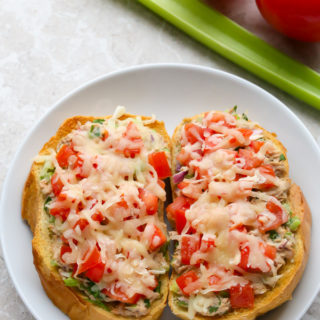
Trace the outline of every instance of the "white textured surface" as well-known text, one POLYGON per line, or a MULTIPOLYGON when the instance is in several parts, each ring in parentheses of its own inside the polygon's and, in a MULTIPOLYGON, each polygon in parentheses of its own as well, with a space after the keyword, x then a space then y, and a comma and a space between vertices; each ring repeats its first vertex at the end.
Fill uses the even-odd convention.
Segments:
MULTIPOLYGON (((0 15, 0 116, 2 123, 0 130, 0 192, 11 159, 27 132, 55 101, 80 84, 105 73, 128 66, 147 63, 170 62, 201 64, 225 70, 243 77, 266 89, 285 103, 303 120, 314 136, 320 136, 320 113, 249 74, 228 61, 203 47, 146 10, 133 0, 28 0, 2 0, 0 15)), ((33 318, 21 301, 13 287, 0 252, 0 320, 32 320, 33 318)), ((295 50, 296 43, 285 40, 281 42, 281 38, 276 35, 273 39, 269 33, 266 39, 320 71, 319 55, 308 55, 306 60, 306 51, 315 53, 320 51, 318 45, 299 45, 300 50, 295 50)), ((319 295, 302 320, 314 320, 320 318, 320 295, 319 295)), ((249 19, 244 9, 237 6, 238 13, 233 17, 245 26, 249 19)), ((267 25, 257 16, 258 33, 262 36, 269 30, 267 25)), ((251 18, 248 28, 253 29, 251 18)))

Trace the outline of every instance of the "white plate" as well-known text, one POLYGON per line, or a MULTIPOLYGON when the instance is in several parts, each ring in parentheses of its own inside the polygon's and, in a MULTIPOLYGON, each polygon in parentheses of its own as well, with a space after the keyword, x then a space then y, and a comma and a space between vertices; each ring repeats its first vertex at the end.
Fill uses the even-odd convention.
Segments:
MULTIPOLYGON (((39 122, 29 134, 15 156, 5 182, 2 195, 0 229, 4 256, 9 272, 17 290, 26 305, 37 319, 58 320, 68 318, 54 306, 44 292, 33 264, 31 245, 32 234, 26 224, 22 222, 20 215, 21 207, 21 194, 34 156, 38 153, 42 146, 55 132, 65 118, 76 115, 95 115, 99 116, 111 114, 117 104, 126 106, 128 112, 145 115, 156 114, 157 118, 164 121, 169 132, 172 133, 174 128, 183 118, 211 109, 224 110, 237 104, 240 111, 246 113, 268 130, 276 132, 288 150, 291 177, 302 188, 313 213, 313 222, 312 243, 309 261, 303 277, 293 296, 293 300, 265 316, 264 319, 293 320, 302 317, 317 293, 320 285, 320 273, 318 269, 320 264, 320 214, 319 191, 320 171, 320 152, 311 134, 297 117, 277 99, 258 87, 244 80, 229 74, 208 68, 188 65, 149 65, 128 69, 110 74, 93 81, 76 90, 58 102, 39 122)), ((167 308, 162 319, 175 319, 167 308)))

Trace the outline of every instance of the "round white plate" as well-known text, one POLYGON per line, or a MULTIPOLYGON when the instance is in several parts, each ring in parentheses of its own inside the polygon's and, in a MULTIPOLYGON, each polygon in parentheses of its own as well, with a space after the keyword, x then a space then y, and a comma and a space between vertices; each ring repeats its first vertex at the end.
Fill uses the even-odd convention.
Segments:
MULTIPOLYGON (((7 176, 2 193, 0 229, 3 252, 9 272, 17 290, 27 307, 37 319, 56 320, 68 319, 65 315, 54 306, 43 290, 33 263, 31 244, 32 235, 28 227, 22 220, 20 215, 21 207, 20 201, 22 192, 33 158, 39 151, 43 145, 55 132, 64 119, 76 115, 91 115, 100 116, 112 114, 117 105, 124 105, 130 113, 144 115, 156 114, 157 118, 164 121, 170 134, 183 118, 211 109, 222 110, 238 105, 239 112, 246 112, 250 118, 258 122, 268 130, 276 132, 288 151, 291 177, 303 190, 313 214, 312 244, 309 261, 303 277, 293 296, 293 300, 263 317, 264 319, 293 320, 302 317, 317 293, 320 285, 320 274, 318 270, 320 263, 320 217, 320 204, 318 195, 320 176, 320 152, 311 134, 297 117, 277 99, 258 87, 242 79, 224 72, 203 67, 187 65, 146 65, 112 73, 90 82, 71 93, 57 103, 39 122, 28 135, 15 157, 7 176)), ((167 307, 162 319, 175 319, 167 307)))

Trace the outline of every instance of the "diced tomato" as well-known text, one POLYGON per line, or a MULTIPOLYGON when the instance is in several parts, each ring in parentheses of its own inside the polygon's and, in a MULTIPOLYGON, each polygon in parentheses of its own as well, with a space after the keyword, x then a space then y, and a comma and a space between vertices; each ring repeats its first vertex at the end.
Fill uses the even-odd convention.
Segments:
POLYGON ((253 133, 254 132, 250 129, 244 128, 239 128, 238 131, 240 131, 244 137, 245 139, 249 139, 249 138, 253 133))
POLYGON ((200 249, 200 239, 199 235, 187 235, 182 237, 181 242, 181 263, 185 265, 190 265, 190 260, 192 255, 200 249))
POLYGON ((81 231, 82 231, 89 225, 89 221, 88 223, 87 219, 86 219, 80 218, 82 219, 79 219, 73 227, 74 230, 77 226, 79 226, 81 231))
POLYGON ((187 123, 184 128, 186 137, 189 143, 193 144, 204 139, 204 129, 201 127, 193 123, 187 123))
POLYGON ((144 189, 139 189, 139 196, 144 203, 146 208, 146 211, 148 215, 154 215, 158 210, 158 197, 149 191, 144 189))
POLYGON ((275 186, 273 182, 268 176, 273 177, 275 177, 275 173, 271 165, 262 165, 259 169, 260 173, 266 178, 266 181, 262 184, 259 185, 259 188, 264 189, 269 189, 275 186))
POLYGON ((217 275, 211 275, 210 277, 209 275, 208 281, 209 285, 215 285, 222 279, 217 275))
POLYGON ((137 227, 137 229, 138 231, 143 232, 144 231, 147 224, 144 224, 137 227))
POLYGON ((100 263, 101 263, 101 255, 96 245, 93 250, 90 250, 92 251, 88 253, 88 251, 84 256, 84 261, 79 267, 77 273, 80 274, 94 267, 100 263))
POLYGON ((64 185, 60 179, 57 173, 54 173, 51 179, 51 182, 52 190, 55 196, 59 196, 64 186, 64 185))
POLYGON ((62 208, 54 208, 50 209, 50 214, 56 217, 59 217, 63 220, 61 221, 65 221, 67 218, 70 212, 70 208, 66 208, 60 207, 62 208))
POLYGON ((277 251, 275 247, 267 244, 264 245, 265 250, 264 255, 265 253, 265 256, 273 260, 276 258, 276 253, 277 251))
POLYGON ((72 251, 72 250, 69 245, 67 245, 63 244, 61 247, 60 252, 60 259, 64 264, 65 262, 64 258, 63 260, 63 255, 66 253, 71 253, 72 251))
POLYGON ((121 287, 114 286, 113 290, 109 289, 103 289, 102 292, 104 294, 117 301, 118 301, 129 304, 136 304, 138 301, 142 296, 142 295, 137 293, 133 295, 133 296, 129 298, 122 290, 121 287))
POLYGON ((264 142, 262 141, 261 141, 256 140, 252 141, 250 145, 253 150, 255 153, 259 152, 259 151, 264 144, 264 142))
POLYGON ((247 284, 243 286, 239 284, 230 288, 230 298, 231 306, 233 309, 240 308, 253 308, 254 306, 254 292, 252 287, 250 283, 247 284))
POLYGON ((234 128, 235 126, 235 124, 230 124, 232 123, 227 122, 226 117, 223 113, 212 113, 209 119, 208 120, 208 115, 210 114, 205 114, 205 116, 207 119, 208 123, 216 123, 221 122, 222 125, 227 127, 230 128, 234 128))
POLYGON ((159 179, 158 178, 158 183, 162 189, 165 189, 165 182, 163 180, 159 179))
POLYGON ((91 216, 92 220, 99 222, 102 222, 104 219, 104 217, 101 212, 98 211, 91 216))
POLYGON ((68 167, 68 161, 70 156, 75 155, 76 155, 76 153, 72 148, 71 146, 65 144, 65 145, 62 146, 56 156, 56 158, 60 166, 61 167, 65 168, 68 167))
POLYGON ((248 170, 259 167, 262 164, 263 160, 258 158, 254 154, 251 150, 244 149, 240 149, 239 152, 239 158, 243 158, 245 160, 245 164, 243 168, 243 169, 248 170))
POLYGON ((251 270, 250 269, 248 266, 249 255, 250 253, 250 249, 247 245, 246 247, 242 247, 240 250, 241 254, 241 259, 239 264, 237 265, 241 268, 247 271, 251 270))
POLYGON ((97 283, 98 281, 99 283, 102 278, 104 273, 105 268, 105 264, 102 262, 100 262, 85 272, 85 276, 91 280, 92 281, 97 283))
POLYGON ((109 137, 109 133, 106 129, 102 135, 102 140, 104 141, 109 137))
POLYGON ((148 158, 148 162, 153 166, 158 175, 159 180, 160 179, 164 179, 170 176, 171 176, 171 171, 165 152, 161 151, 162 152, 155 152, 151 154, 149 154, 148 158))
POLYGON ((153 236, 152 234, 151 242, 149 248, 150 251, 154 251, 161 247, 166 241, 167 240, 165 235, 162 231, 161 229, 154 225, 155 230, 153 236))
POLYGON ((191 270, 190 272, 185 273, 176 279, 176 282, 179 287, 183 293, 184 294, 187 296, 193 292, 185 291, 185 289, 186 287, 192 283, 196 282, 198 279, 198 277, 195 272, 191 270))
POLYGON ((202 238, 201 242, 201 246, 200 251, 205 253, 210 251, 211 250, 215 247, 215 243, 214 239, 210 238, 204 239, 202 238))
POLYGON ((132 142, 132 145, 128 145, 127 147, 122 150, 118 150, 118 151, 123 152, 124 156, 128 158, 130 157, 134 159, 135 155, 139 154, 143 145, 143 141, 141 137, 140 133, 137 127, 133 122, 128 122, 130 123, 127 125, 126 132, 122 135, 126 138, 132 142))
POLYGON ((266 209, 272 213, 273 213, 276 218, 271 225, 269 222, 267 225, 265 225, 259 220, 259 216, 258 215, 258 220, 260 223, 259 230, 262 232, 264 232, 277 229, 280 226, 284 223, 287 222, 287 219, 284 219, 285 215, 283 215, 283 209, 275 203, 272 201, 268 201, 266 205, 266 209))
MULTIPOLYGON (((167 208, 167 214, 168 212, 170 218, 175 220, 176 228, 177 231, 180 235, 187 222, 185 215, 185 211, 190 208, 191 203, 192 203, 190 199, 186 198, 187 197, 180 196, 175 199, 173 203, 170 204, 167 208)), ((192 230, 189 229, 188 233, 192 233, 192 230)))
POLYGON ((184 181, 181 182, 176 186, 181 190, 185 188, 188 187, 189 183, 190 182, 184 181))

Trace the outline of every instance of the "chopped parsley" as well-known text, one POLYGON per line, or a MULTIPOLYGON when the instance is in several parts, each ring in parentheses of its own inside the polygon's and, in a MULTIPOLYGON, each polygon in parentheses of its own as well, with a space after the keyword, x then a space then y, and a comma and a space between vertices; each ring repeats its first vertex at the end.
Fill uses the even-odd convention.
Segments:
POLYGON ((176 300, 176 304, 180 307, 184 308, 188 308, 188 303, 185 301, 180 300, 176 300))
POLYGON ((283 155, 285 154, 281 154, 279 158, 279 161, 285 161, 286 159, 287 158, 283 155))
POLYGON ((217 306, 210 306, 208 309, 209 313, 213 313, 218 311, 217 310, 220 308, 217 306))
POLYGON ((105 123, 105 119, 96 119, 91 122, 96 123, 103 124, 104 121, 105 123))
POLYGON ((161 281, 158 281, 158 285, 157 286, 154 290, 155 292, 160 293, 161 289, 161 281))
POLYGON ((150 300, 148 299, 144 299, 144 303, 146 307, 146 308, 150 308, 151 304, 150 305, 150 300))
POLYGON ((96 137, 101 137, 101 132, 99 127, 92 125, 91 124, 90 130, 88 134, 89 138, 92 139, 96 137))
POLYGON ((97 300, 85 299, 95 305, 100 307, 107 311, 110 311, 111 310, 109 306, 108 306, 103 302, 99 300, 97 300))
POLYGON ((278 232, 274 230, 271 230, 267 232, 269 234, 269 238, 272 240, 274 240, 279 237, 279 236, 278 232))
POLYGON ((223 298, 228 298, 230 295, 228 291, 226 290, 219 292, 219 296, 223 298))
POLYGON ((246 114, 244 113, 242 113, 242 118, 247 121, 249 120, 246 114))
POLYGON ((237 111, 237 105, 236 105, 231 109, 230 113, 233 114, 231 113, 236 113, 237 111))
POLYGON ((66 286, 71 287, 78 287, 80 283, 78 280, 72 277, 70 277, 68 278, 63 280, 66 286))
POLYGON ((44 203, 44 209, 47 214, 49 214, 49 210, 48 205, 52 200, 52 198, 51 197, 47 197, 44 203))

